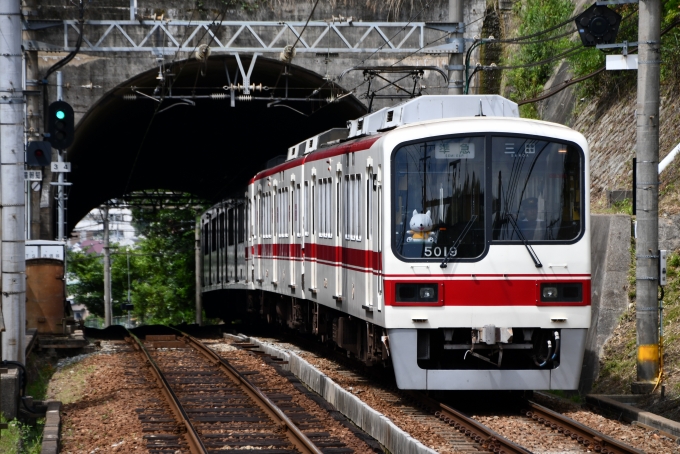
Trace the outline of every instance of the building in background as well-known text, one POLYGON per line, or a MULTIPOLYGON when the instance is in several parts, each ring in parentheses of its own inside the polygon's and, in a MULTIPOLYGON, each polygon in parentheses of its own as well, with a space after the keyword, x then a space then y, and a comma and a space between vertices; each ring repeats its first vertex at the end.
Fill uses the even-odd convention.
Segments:
MULTIPOLYGON (((90 250, 93 253, 101 254, 103 246, 103 211, 98 208, 91 211, 82 219, 77 224, 68 242, 68 246, 71 250, 78 251, 90 250)), ((138 240, 137 232, 132 224, 132 214, 130 209, 126 208, 112 208, 109 208, 109 236, 111 244, 117 244, 120 246, 133 246, 138 240)))

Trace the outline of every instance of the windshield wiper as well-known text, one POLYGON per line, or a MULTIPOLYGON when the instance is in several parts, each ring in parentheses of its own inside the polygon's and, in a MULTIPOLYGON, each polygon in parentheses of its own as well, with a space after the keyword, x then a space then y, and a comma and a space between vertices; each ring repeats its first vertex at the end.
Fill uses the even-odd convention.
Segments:
POLYGON ((441 268, 447 268, 447 264, 449 260, 457 255, 457 248, 471 228, 473 223, 475 222, 478 216, 473 214, 472 216, 465 226, 463 230, 453 244, 449 250, 449 252, 446 256, 443 261, 440 265, 441 268))
POLYGON ((543 266, 538 257, 533 249, 529 244, 528 241, 519 228, 515 220, 511 214, 506 214, 506 218, 509 219, 511 225, 512 225, 513 229, 518 235, 529 253, 537 268, 541 268, 543 266))

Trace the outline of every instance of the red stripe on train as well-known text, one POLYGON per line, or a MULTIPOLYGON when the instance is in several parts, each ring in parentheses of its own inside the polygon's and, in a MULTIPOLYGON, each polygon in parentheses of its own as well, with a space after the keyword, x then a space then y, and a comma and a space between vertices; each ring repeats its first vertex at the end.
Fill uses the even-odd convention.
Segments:
POLYGON ((591 302, 591 280, 576 281, 572 280, 566 281, 558 279, 546 279, 543 275, 541 280, 511 280, 507 279, 491 280, 467 280, 429 281, 439 287, 439 303, 406 303, 396 302, 396 283, 427 283, 412 277, 407 280, 385 280, 385 305, 414 307, 423 306, 543 306, 550 307, 573 306, 589 306, 591 302), (566 302, 548 303, 540 301, 540 282, 558 283, 563 282, 573 283, 579 282, 583 285, 582 292, 583 297, 581 302, 568 303, 566 302))

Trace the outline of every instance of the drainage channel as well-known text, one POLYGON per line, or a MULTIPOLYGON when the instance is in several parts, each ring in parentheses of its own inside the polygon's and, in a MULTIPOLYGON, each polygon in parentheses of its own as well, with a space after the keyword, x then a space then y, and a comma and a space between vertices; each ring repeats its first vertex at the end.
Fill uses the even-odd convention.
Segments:
MULTIPOLYGON (((220 357, 198 341, 188 336, 160 335, 146 336, 145 343, 131 335, 136 341, 135 345, 143 352, 172 411, 164 410, 164 403, 159 402, 146 409, 138 409, 139 418, 143 422, 148 449, 153 454, 226 452, 251 452, 256 449, 260 454, 309 453, 350 453, 354 451, 336 447, 331 450, 317 448, 315 441, 327 442, 330 434, 314 430, 313 423, 306 424, 305 430, 309 432, 309 436, 302 432, 296 425, 275 403, 289 405, 290 399, 285 396, 265 396, 246 377, 248 373, 240 373, 220 357)), ((299 419, 304 420, 304 415, 297 415, 299 419)))

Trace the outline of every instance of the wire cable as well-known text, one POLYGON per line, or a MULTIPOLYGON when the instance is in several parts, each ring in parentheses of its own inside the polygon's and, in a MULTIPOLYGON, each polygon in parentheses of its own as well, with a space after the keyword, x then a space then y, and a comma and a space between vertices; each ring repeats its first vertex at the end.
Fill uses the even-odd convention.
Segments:
POLYGON ((319 2, 319 0, 316 0, 316 1, 311 11, 303 28, 299 35, 298 35, 296 40, 292 47, 295 48, 295 47, 301 38, 308 25, 310 21, 319 2))

